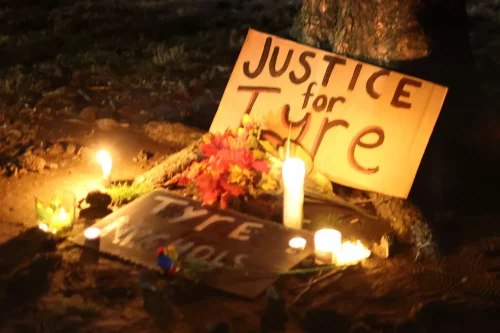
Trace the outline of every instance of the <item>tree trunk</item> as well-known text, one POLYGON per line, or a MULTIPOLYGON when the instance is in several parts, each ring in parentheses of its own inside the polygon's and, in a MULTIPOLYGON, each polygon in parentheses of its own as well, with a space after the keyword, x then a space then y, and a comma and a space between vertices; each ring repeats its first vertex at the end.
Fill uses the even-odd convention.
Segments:
POLYGON ((422 1, 372 0, 303 0, 301 11, 295 23, 294 30, 296 36, 301 42, 317 47, 327 47, 336 53, 378 64, 386 63, 397 60, 410 60, 424 57, 429 54, 429 42, 418 20, 417 15, 422 1))
MULTIPOLYGON (((303 0, 301 11, 296 18, 292 33, 300 42, 332 51, 332 52, 418 77, 449 87, 448 95, 420 166, 410 197, 423 208, 427 217, 432 212, 450 210, 464 204, 463 200, 466 186, 463 176, 465 171, 471 172, 472 143, 471 137, 474 133, 471 114, 475 113, 480 107, 475 81, 474 61, 469 42, 466 8, 463 0, 303 0)), ((414 229, 415 219, 426 225, 424 218, 415 205, 397 199, 371 194, 379 213, 387 218, 400 220, 414 229)), ((428 240, 422 239, 416 243, 426 244, 428 240)), ((470 204, 470 197, 466 197, 466 204, 470 204)))

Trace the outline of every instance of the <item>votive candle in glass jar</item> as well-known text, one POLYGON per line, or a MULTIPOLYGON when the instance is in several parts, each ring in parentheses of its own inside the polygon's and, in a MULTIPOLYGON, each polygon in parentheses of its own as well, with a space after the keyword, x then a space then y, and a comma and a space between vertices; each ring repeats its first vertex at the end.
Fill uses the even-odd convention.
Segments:
POLYGON ((43 195, 39 194, 35 195, 35 199, 37 219, 38 227, 42 230, 60 237, 64 237, 72 230, 75 217, 76 198, 73 192, 65 190, 56 190, 43 195))

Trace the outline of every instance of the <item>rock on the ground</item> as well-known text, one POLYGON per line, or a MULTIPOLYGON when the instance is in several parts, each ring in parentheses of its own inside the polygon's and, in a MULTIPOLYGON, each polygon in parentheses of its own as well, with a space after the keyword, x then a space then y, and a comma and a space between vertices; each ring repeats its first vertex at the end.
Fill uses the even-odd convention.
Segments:
POLYGON ((72 155, 74 154, 76 150, 76 146, 73 144, 69 143, 66 148, 65 153, 67 155, 72 155))
POLYGON ((96 160, 96 155, 97 151, 88 147, 81 147, 79 150, 77 155, 84 161, 87 162, 92 162, 96 160))
POLYGON ((97 108, 92 106, 89 106, 82 109, 78 117, 79 117, 79 119, 84 121, 91 122, 95 121, 97 116, 97 108))
POLYGON ((19 162, 21 167, 29 171, 32 171, 39 172, 43 170, 46 164, 46 160, 44 158, 31 154, 26 154, 20 157, 19 158, 19 162))
POLYGON ((53 156, 57 156, 62 155, 65 151, 63 147, 60 143, 55 143, 53 144, 47 148, 47 154, 53 156))
POLYGON ((109 194, 98 191, 92 191, 87 194, 87 196, 85 200, 92 208, 99 209, 97 208, 105 209, 111 204, 112 200, 111 196, 109 194))
POLYGON ((43 148, 39 147, 36 147, 31 150, 32 154, 37 155, 39 156, 44 155, 45 151, 44 152, 43 148))
POLYGON ((99 119, 95 121, 95 124, 99 129, 104 130, 109 130, 114 129, 120 127, 129 127, 129 123, 120 123, 114 119, 110 118, 102 118, 104 119, 99 119))

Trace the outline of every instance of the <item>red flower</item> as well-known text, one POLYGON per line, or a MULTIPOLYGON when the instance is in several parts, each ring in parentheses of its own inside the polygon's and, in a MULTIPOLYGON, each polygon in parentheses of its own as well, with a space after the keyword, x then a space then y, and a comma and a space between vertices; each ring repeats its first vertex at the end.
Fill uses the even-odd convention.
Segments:
POLYGON ((257 171, 264 172, 268 172, 270 171, 270 167, 264 162, 266 161, 259 160, 257 161, 253 161, 252 164, 252 168, 256 169, 257 171))
POLYGON ((156 252, 158 256, 161 255, 163 255, 165 251, 165 247, 164 246, 160 246, 157 250, 156 252))
POLYGON ((201 198, 204 205, 209 205, 215 203, 218 199, 222 208, 226 207, 228 200, 231 196, 239 196, 244 195, 248 192, 246 188, 255 186, 254 179, 258 179, 258 172, 268 172, 270 169, 265 161, 259 160, 255 161, 253 152, 248 145, 248 139, 250 135, 255 135, 254 131, 255 125, 254 121, 248 116, 242 120, 242 127, 234 131, 228 129, 222 133, 209 133, 202 138, 203 142, 199 146, 204 155, 204 159, 198 162, 194 162, 183 172, 173 177, 167 184, 189 185, 196 184, 198 194, 201 198), (241 177, 234 173, 235 167, 241 168, 241 177))
POLYGON ((202 198, 203 204, 210 205, 217 201, 219 194, 219 188, 218 179, 211 174, 203 174, 198 176, 196 180, 196 185, 198 186, 199 192, 202 198))

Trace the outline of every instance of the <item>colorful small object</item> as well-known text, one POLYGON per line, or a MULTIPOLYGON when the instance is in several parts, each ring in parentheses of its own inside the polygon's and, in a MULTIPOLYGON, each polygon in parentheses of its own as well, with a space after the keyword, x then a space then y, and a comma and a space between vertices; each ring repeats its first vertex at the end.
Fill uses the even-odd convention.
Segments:
POLYGON ((166 247, 164 246, 159 247, 156 252, 157 252, 157 263, 168 275, 172 275, 179 271, 179 266, 175 263, 178 259, 178 254, 176 250, 174 245, 170 245, 166 247))
POLYGON ((172 258, 173 261, 177 261, 178 259, 178 254, 174 245, 170 245, 166 248, 165 253, 165 254, 171 258, 172 258))

